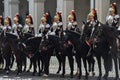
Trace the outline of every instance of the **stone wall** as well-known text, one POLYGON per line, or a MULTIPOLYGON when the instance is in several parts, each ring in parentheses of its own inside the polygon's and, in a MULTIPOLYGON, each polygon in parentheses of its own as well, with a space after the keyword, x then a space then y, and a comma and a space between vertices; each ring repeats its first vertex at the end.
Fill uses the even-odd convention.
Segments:
POLYGON ((90 0, 73 0, 75 1, 74 4, 74 8, 76 13, 78 24, 79 27, 83 26, 82 25, 82 21, 86 21, 88 13, 90 12, 90 0))
POLYGON ((29 5, 28 7, 28 1, 26 0, 18 0, 20 1, 19 6, 19 12, 23 19, 23 23, 25 20, 27 12, 28 14, 29 12, 29 7, 28 9, 29 5))
POLYGON ((56 12, 57 4, 57 0, 46 0, 45 3, 45 12, 50 11, 51 16, 54 17, 54 16, 56 12))
POLYGON ((4 5, 3 0, 0 0, 0 15, 3 15, 4 9, 4 5))

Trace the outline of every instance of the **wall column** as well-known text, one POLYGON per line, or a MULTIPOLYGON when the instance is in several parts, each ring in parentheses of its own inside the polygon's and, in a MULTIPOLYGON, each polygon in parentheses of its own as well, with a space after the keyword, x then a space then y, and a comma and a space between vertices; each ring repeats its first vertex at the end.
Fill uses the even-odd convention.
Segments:
POLYGON ((98 17, 99 20, 103 23, 105 23, 107 14, 108 14, 108 10, 110 5, 110 0, 96 0, 95 3, 95 7, 97 11, 98 17))
POLYGON ((10 16, 12 19, 15 15, 15 14, 19 12, 19 0, 4 0, 4 16, 7 17, 5 16, 10 16))
POLYGON ((68 16, 70 13, 72 9, 73 11, 74 7, 74 0, 57 0, 57 11, 62 11, 63 23, 63 28, 66 29, 67 24, 68 16))
POLYGON ((28 0, 29 2, 29 15, 30 13, 33 18, 34 25, 35 29, 35 33, 37 34, 39 25, 41 21, 41 17, 43 16, 44 10, 44 4, 45 0, 28 0))

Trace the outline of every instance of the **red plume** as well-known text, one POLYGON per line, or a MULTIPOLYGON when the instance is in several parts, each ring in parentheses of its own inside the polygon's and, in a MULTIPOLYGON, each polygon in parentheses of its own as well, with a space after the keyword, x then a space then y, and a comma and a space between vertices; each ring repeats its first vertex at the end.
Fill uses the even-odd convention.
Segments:
POLYGON ((0 19, 2 19, 2 16, 0 16, 0 19))
POLYGON ((117 4, 115 3, 113 3, 112 6, 114 9, 117 8, 117 4))
POLYGON ((117 6, 117 4, 115 3, 112 4, 115 6, 117 6))
POLYGON ((26 17, 31 19, 32 18, 31 15, 29 15, 26 17))
POLYGON ((45 17, 47 18, 49 14, 47 13, 45 13, 45 17))
POLYGON ((74 9, 73 11, 72 9, 71 14, 74 15, 75 13, 74 9))
POLYGON ((97 12, 94 8, 93 11, 94 14, 97 13, 97 12))
POLYGON ((19 13, 15 13, 17 14, 14 16, 19 17, 19 13))
POLYGON ((61 12, 57 12, 57 13, 60 17, 62 13, 61 12))

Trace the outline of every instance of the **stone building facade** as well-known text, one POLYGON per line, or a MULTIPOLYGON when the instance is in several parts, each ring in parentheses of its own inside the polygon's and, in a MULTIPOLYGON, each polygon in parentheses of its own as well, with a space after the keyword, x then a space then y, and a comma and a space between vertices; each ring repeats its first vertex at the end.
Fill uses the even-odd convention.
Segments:
MULTIPOLYGON (((87 16, 90 11, 93 7, 95 7, 98 13, 98 19, 102 22, 104 23, 105 21, 106 16, 108 12, 108 10, 110 3, 116 2, 118 6, 118 11, 120 15, 120 0, 0 0, 0 15, 3 15, 5 17, 9 15, 12 19, 14 17, 15 13, 19 12, 19 13, 23 18, 24 21, 26 14, 28 14, 28 13, 32 15, 34 22, 34 26, 39 26, 40 22, 40 18, 41 18, 44 12, 49 11, 50 11, 52 18, 55 15, 56 11, 62 11, 62 12, 64 27, 66 26, 67 18, 67 17, 72 9, 74 9, 76 13, 78 23, 79 27, 81 26, 82 22, 82 21, 86 21, 87 16)), ((36 28, 37 30, 37 27, 36 28)))

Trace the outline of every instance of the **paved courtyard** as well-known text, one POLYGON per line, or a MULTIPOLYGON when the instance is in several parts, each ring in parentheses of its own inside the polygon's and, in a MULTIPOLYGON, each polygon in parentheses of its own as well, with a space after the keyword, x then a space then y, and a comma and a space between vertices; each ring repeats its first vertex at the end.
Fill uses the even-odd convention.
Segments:
MULTIPOLYGON (((75 75, 74 78, 70 78, 69 75, 70 71, 68 61, 67 59, 66 64, 66 74, 64 78, 61 77, 60 74, 56 74, 56 72, 58 68, 58 63, 56 57, 52 57, 50 63, 50 75, 48 77, 38 76, 36 73, 36 76, 32 76, 32 69, 31 72, 28 73, 28 72, 21 73, 23 74, 20 76, 16 76, 16 72, 12 72, 16 69, 16 64, 14 64, 14 65, 11 72, 10 72, 8 76, 7 74, 6 76, 5 71, 0 71, 0 80, 79 80, 75 75)), ((94 76, 93 77, 90 73, 89 78, 88 80, 97 80, 98 72, 97 63, 96 61, 95 70, 96 75, 94 76)), ((113 78, 115 75, 114 68, 112 72, 110 72, 109 79, 109 80, 113 80, 115 78, 113 78)), ((84 80, 84 75, 85 73, 84 68, 82 65, 83 75, 83 76, 81 80, 84 80)), ((74 67, 75 68, 74 73, 75 74, 77 66, 76 68, 76 61, 74 67)), ((29 66, 29 59, 28 62, 27 69, 29 66)), ((102 68, 103 71, 102 71, 104 75, 104 69, 102 65, 103 70, 102 68)), ((119 72, 120 74, 120 71, 119 72)))

